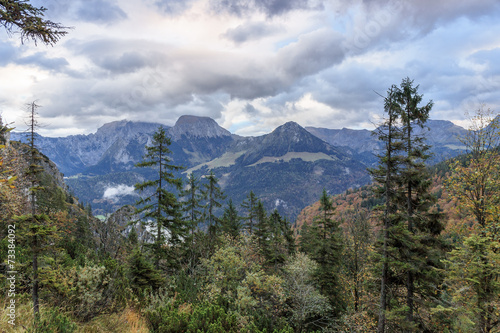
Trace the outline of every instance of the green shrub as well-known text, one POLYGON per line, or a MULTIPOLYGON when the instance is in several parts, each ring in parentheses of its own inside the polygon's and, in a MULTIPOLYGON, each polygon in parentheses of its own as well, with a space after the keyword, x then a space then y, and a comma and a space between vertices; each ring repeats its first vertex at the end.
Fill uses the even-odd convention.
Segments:
POLYGON ((27 329, 27 333, 71 333, 76 331, 77 325, 68 317, 64 314, 54 309, 51 309, 46 312, 42 314, 37 328, 31 329, 27 329))
POLYGON ((220 306, 215 304, 202 303, 193 307, 191 304, 185 303, 177 305, 174 298, 158 295, 160 296, 154 296, 151 304, 143 313, 152 332, 164 333, 165 332, 184 332, 188 333, 207 332, 215 333, 232 332, 239 332, 237 316, 233 313, 227 313, 225 309, 220 306))

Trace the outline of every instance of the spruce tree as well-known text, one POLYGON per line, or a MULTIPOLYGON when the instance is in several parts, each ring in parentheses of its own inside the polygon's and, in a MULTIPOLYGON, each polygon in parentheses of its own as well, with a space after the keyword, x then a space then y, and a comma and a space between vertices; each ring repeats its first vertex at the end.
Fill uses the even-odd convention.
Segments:
POLYGON ((202 212, 203 204, 202 206, 203 194, 201 188, 199 179, 192 173, 190 173, 187 178, 188 180, 187 189, 183 190, 181 194, 185 199, 183 203, 183 210, 186 221, 188 222, 191 235, 193 235, 198 225, 202 220, 203 210, 202 212))
POLYGON ((294 252, 294 243, 293 232, 289 226, 287 221, 282 217, 276 209, 275 209, 268 219, 270 234, 270 257, 267 259, 270 265, 277 269, 277 267, 285 262, 286 258, 294 252))
POLYGON ((342 232, 340 228, 339 222, 333 219, 334 207, 331 199, 324 189, 320 198, 320 214, 316 216, 311 226, 305 228, 302 233, 301 242, 301 250, 305 252, 314 260, 318 263, 318 267, 315 273, 315 277, 320 288, 321 293, 328 298, 332 307, 333 315, 338 316, 344 311, 346 306, 340 282, 340 265, 342 258, 343 245, 342 238, 342 232))
POLYGON ((400 167, 402 160, 400 153, 402 147, 402 133, 398 126, 398 110, 396 99, 397 86, 393 86, 388 90, 387 95, 384 99, 384 109, 387 118, 382 125, 378 127, 374 133, 378 138, 384 144, 382 153, 378 155, 379 163, 377 168, 368 169, 375 182, 374 192, 377 197, 384 198, 384 204, 378 209, 381 214, 382 226, 380 241, 377 243, 380 256, 381 268, 379 312, 377 333, 384 333, 386 330, 386 312, 388 303, 389 285, 389 267, 392 256, 391 237, 398 231, 395 227, 400 219, 397 206, 398 198, 398 186, 400 175, 400 167))
POLYGON ((269 259, 270 255, 270 232, 269 221, 267 215, 267 213, 261 200, 258 200, 255 211, 255 215, 256 221, 255 219, 254 235, 257 240, 258 246, 260 251, 264 258, 269 259))
POLYGON ((36 145, 38 122, 37 104, 34 102, 29 104, 28 129, 27 133, 28 137, 27 155, 29 164, 24 174, 30 184, 28 195, 30 204, 30 213, 15 218, 21 222, 21 227, 30 244, 30 248, 32 255, 32 267, 33 271, 32 282, 32 290, 33 308, 35 320, 35 326, 38 326, 39 316, 39 257, 44 248, 48 247, 47 241, 55 234, 55 228, 52 222, 48 216, 39 212, 37 200, 37 194, 44 190, 40 185, 40 177, 43 169, 40 165, 41 157, 36 145))
POLYGON ((376 183, 375 191, 377 195, 385 199, 381 218, 383 222, 382 237, 379 247, 382 265, 380 310, 378 332, 386 332, 386 311, 390 311, 394 328, 405 332, 414 332, 422 329, 421 323, 417 322, 414 315, 418 310, 416 299, 421 306, 436 296, 436 291, 441 278, 437 272, 445 245, 439 235, 444 227, 434 206, 436 200, 429 192, 431 182, 425 163, 429 156, 425 138, 422 133, 432 107, 432 101, 421 107, 422 95, 418 95, 418 86, 414 87, 411 79, 405 78, 400 87, 392 86, 387 95, 384 106, 388 119, 378 130, 379 139, 385 144, 384 153, 379 156, 379 167, 370 171, 376 183), (388 298, 389 290, 393 296, 390 310, 388 298), (399 302, 404 293, 405 302, 399 302))
POLYGON ((257 198, 253 192, 254 191, 250 191, 246 198, 241 205, 242 208, 246 211, 247 215, 244 219, 246 220, 245 225, 246 228, 249 234, 253 233, 254 226, 256 222, 256 216, 257 198))
POLYGON ((157 174, 155 179, 135 184, 135 190, 142 192, 146 192, 147 196, 139 200, 135 205, 139 206, 135 213, 142 215, 146 222, 156 227, 156 235, 154 243, 155 261, 156 270, 160 268, 160 260, 163 256, 162 250, 165 243, 165 239, 163 231, 165 228, 169 235, 169 243, 173 245, 184 237, 186 233, 186 226, 181 217, 181 208, 176 196, 171 190, 181 191, 182 183, 180 178, 174 176, 173 172, 182 169, 182 167, 174 165, 170 157, 171 152, 169 148, 171 141, 167 136, 164 128, 160 127, 153 135, 152 146, 146 146, 146 153, 143 157, 143 162, 136 164, 137 167, 141 167, 156 168, 157 174))
POLYGON ((236 237, 239 235, 241 227, 240 218, 236 209, 231 199, 230 199, 227 206, 224 211, 221 221, 222 227, 222 231, 232 236, 232 237, 236 237))
POLYGON ((207 201, 206 205, 207 215, 208 232, 211 239, 214 239, 217 234, 220 230, 220 219, 215 215, 216 209, 222 207, 222 202, 220 202, 226 198, 218 183, 218 179, 212 171, 210 171, 209 175, 206 176, 207 183, 204 184, 204 196, 207 201))
POLYGON ((436 201, 435 197, 430 192, 431 178, 427 170, 425 163, 430 156, 428 152, 429 146, 425 144, 425 138, 422 133, 426 122, 433 105, 432 100, 424 106, 420 106, 423 96, 418 94, 419 85, 413 87, 413 81, 407 78, 402 81, 396 97, 402 125, 404 148, 404 157, 401 175, 404 189, 401 193, 400 201, 401 211, 405 212, 404 217, 408 231, 409 242, 404 242, 400 250, 402 254, 402 260, 406 262, 406 321, 407 325, 406 332, 412 332, 419 329, 414 317, 416 309, 415 298, 420 297, 420 304, 424 303, 426 298, 434 296, 433 292, 440 283, 440 277, 435 273, 437 268, 441 266, 440 262, 445 246, 439 235, 444 228, 439 215, 433 207, 436 201))

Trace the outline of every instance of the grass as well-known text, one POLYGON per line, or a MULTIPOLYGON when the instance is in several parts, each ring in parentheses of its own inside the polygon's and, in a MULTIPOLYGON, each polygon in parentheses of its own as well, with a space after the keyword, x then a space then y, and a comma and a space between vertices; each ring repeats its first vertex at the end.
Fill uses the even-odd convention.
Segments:
POLYGON ((320 152, 316 153, 304 152, 289 152, 284 155, 279 157, 271 157, 267 156, 260 159, 260 160, 249 166, 255 166, 262 163, 275 162, 281 160, 288 163, 291 159, 297 158, 301 159, 306 162, 312 162, 323 159, 330 160, 334 160, 334 158, 324 153, 320 152))
MULTIPOLYGON (((76 333, 148 333, 149 331, 147 324, 138 311, 130 307, 126 307, 123 311, 113 314, 109 314, 97 316, 87 323, 82 323, 72 319, 76 323, 77 327, 76 333)), ((16 312, 15 327, 9 324, 8 312, 6 308, 10 299, 5 298, 3 294, 0 299, 0 333, 24 332, 29 328, 33 328, 34 317, 31 302, 30 295, 16 295, 16 312)), ((46 304, 42 304, 40 308, 41 318, 43 320, 47 311, 50 307, 46 304)))
POLYGON ((225 153, 220 157, 205 163, 201 164, 198 165, 183 172, 184 173, 188 174, 201 168, 206 165, 209 169, 211 169, 219 167, 227 167, 232 165, 235 164, 236 159, 245 153, 247 151, 241 151, 239 152, 227 152, 225 153))

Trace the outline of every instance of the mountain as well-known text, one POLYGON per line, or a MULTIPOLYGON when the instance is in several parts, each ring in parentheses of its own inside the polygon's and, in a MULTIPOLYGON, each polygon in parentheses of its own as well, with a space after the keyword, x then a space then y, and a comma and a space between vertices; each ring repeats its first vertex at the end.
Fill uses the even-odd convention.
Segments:
MULTIPOLYGON (((56 138, 37 136, 37 145, 43 153, 49 157, 57 166, 62 173, 69 176, 84 172, 87 168, 96 166, 114 151, 132 141, 137 141, 141 134, 154 132, 158 128, 158 124, 142 122, 131 122, 124 120, 106 124, 99 128, 95 134, 83 135, 75 135, 64 137, 56 138)), ((126 154, 117 155, 117 163, 122 163, 125 169, 133 165, 135 159, 134 154, 126 154)), ((11 139, 13 140, 24 141, 24 134, 20 133, 13 133, 11 139)), ((145 144, 144 139, 137 144, 145 144)))
MULTIPOLYGON (((383 147, 375 135, 372 135, 373 132, 365 129, 360 130, 346 129, 333 129, 310 127, 305 127, 309 132, 334 146, 343 147, 353 158, 362 162, 368 166, 372 166, 377 163, 376 153, 383 147)), ((426 137, 426 141, 431 147, 430 151, 433 155, 430 161, 431 165, 437 163, 449 158, 454 157, 463 152, 464 147, 458 138, 464 136, 467 131, 463 128, 456 125, 449 121, 441 120, 428 120, 424 129, 418 129, 418 132, 426 137)))
POLYGON ((351 187, 358 187, 369 183, 370 179, 364 165, 335 147, 316 137, 294 122, 289 122, 275 129, 272 133, 258 137, 242 139, 235 144, 227 154, 216 163, 204 166, 195 172, 202 174, 212 167, 215 173, 220 179, 226 194, 236 203, 242 202, 250 191, 254 192, 263 203, 268 211, 276 209, 281 213, 293 218, 309 203, 317 200, 323 189, 332 194, 340 193, 351 187))
MULTIPOLYGON (((302 208, 316 201, 324 188, 331 194, 341 193, 347 189, 359 187, 371 182, 365 168, 376 163, 375 154, 380 147, 379 141, 368 130, 305 128, 294 122, 287 122, 268 134, 255 137, 241 137, 230 133, 211 118, 185 115, 179 118, 174 126, 170 127, 155 123, 122 121, 105 124, 93 134, 69 136, 62 138, 39 138, 37 143, 42 152, 52 160, 66 176, 65 180, 72 192, 84 201, 92 204, 95 212, 100 214, 111 213, 126 204, 133 204, 139 197, 134 191, 134 184, 154 176, 154 170, 135 167, 145 153, 145 146, 151 143, 153 133, 162 125, 172 140, 170 147, 174 164, 185 167, 180 176, 185 177, 191 172, 201 177, 213 170, 226 194, 238 205, 251 190, 262 200, 268 211, 276 209, 293 219, 302 208)), ((466 131, 448 121, 429 121, 430 131, 426 134, 437 159, 456 155, 461 145, 455 136, 466 131)), ((13 140, 21 138, 19 134, 13 134, 13 140)))

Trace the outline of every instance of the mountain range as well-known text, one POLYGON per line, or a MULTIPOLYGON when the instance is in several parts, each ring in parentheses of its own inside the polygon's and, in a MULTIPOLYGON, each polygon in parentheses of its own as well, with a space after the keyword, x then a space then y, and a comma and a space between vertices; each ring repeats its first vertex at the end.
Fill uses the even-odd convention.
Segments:
MULTIPOLYGON (((226 195, 238 206, 252 190, 263 202, 268 211, 275 209, 292 219, 306 206, 317 201, 324 187, 330 195, 340 193, 349 188, 358 187, 370 183, 370 178, 366 169, 376 163, 376 153, 382 146, 369 130, 337 129, 302 127, 294 122, 287 122, 268 134, 255 137, 244 137, 233 134, 221 127, 211 118, 185 115, 179 118, 174 126, 170 127, 155 123, 120 121, 105 124, 93 134, 53 138, 39 136, 37 142, 39 149, 54 162, 65 176, 65 180, 72 192, 83 201, 90 203, 97 214, 111 213, 125 204, 133 204, 139 197, 133 190, 134 184, 154 176, 154 170, 140 169, 133 166, 140 161, 145 152, 145 146, 151 143, 153 133, 161 126, 165 128, 172 142, 170 147, 174 164, 185 167, 180 175, 184 177, 191 172, 200 177, 212 170, 220 180, 220 184, 226 195)), ((429 120, 427 129, 423 129, 434 154, 434 163, 458 155, 462 148, 457 136, 464 134, 466 130, 448 121, 429 120)), ((21 133, 13 133, 11 140, 23 140, 21 133)))

